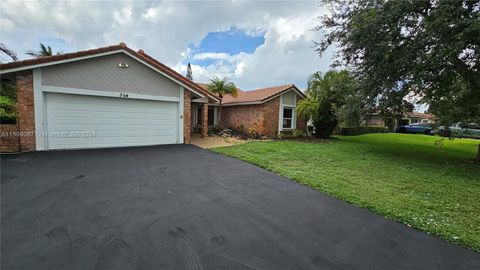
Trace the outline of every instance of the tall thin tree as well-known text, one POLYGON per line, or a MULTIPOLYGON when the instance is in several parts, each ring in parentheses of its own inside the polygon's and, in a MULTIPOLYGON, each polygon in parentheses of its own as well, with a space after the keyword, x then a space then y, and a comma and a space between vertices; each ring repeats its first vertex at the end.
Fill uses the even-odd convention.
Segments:
POLYGON ((186 77, 191 80, 193 81, 193 75, 191 65, 189 61, 187 68, 187 72, 186 77))

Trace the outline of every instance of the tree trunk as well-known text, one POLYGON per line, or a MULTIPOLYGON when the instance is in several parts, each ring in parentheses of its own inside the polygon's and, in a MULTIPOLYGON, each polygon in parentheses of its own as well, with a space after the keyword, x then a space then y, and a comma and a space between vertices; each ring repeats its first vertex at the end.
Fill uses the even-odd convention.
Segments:
POLYGON ((219 106, 218 112, 217 123, 218 126, 221 126, 221 122, 220 124, 221 119, 222 105, 222 101, 220 101, 219 106))
POLYGON ((477 154, 475 161, 475 163, 480 164, 480 144, 479 142, 477 154))

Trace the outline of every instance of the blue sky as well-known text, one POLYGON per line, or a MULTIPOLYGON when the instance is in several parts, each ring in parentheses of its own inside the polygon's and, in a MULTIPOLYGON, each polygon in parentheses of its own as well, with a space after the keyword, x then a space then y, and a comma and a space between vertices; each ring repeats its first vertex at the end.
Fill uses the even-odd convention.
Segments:
MULTIPOLYGON (((203 53, 225 53, 230 55, 234 55, 244 52, 242 53, 252 54, 258 46, 259 46, 265 43, 264 32, 258 33, 254 35, 248 33, 244 30, 239 29, 235 27, 233 27, 227 31, 209 32, 201 42, 196 45, 192 43, 188 47, 191 51, 193 55, 203 53)), ((208 66, 220 60, 217 59, 205 59, 203 60, 188 58, 184 61, 201 66, 208 66)))
MULTIPOLYGON (((328 53, 320 58, 313 49, 313 41, 320 38, 319 32, 311 31, 317 23, 316 19, 327 11, 317 0, 307 1, 167 1, 136 0, 132 1, 59 1, 54 3, 47 1, 2 0, 0 7, 0 31, 3 43, 9 48, 15 51, 20 59, 29 58, 24 54, 30 50, 38 50, 40 42, 51 46, 54 52, 71 52, 90 49, 117 44, 124 42, 134 50, 142 49, 161 62, 186 75, 187 62, 192 62, 193 75, 196 81, 205 82, 214 77, 227 77, 239 87, 245 90, 293 83, 301 88, 305 87, 308 76, 317 71, 327 71, 332 61, 332 54, 328 53)), ((8 61, 4 54, 0 60, 8 61)))
POLYGON ((264 32, 252 34, 247 34, 245 30, 243 30, 233 27, 227 31, 209 32, 205 37, 200 43, 198 47, 192 44, 188 47, 190 47, 197 52, 225 52, 231 54, 237 54, 241 52, 253 53, 257 47, 265 42, 264 32))

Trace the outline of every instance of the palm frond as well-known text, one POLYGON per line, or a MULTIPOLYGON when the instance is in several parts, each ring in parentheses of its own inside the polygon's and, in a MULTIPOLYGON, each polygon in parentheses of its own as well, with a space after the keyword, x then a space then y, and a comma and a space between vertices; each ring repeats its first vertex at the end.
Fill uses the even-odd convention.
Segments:
POLYGON ((236 86, 226 78, 222 78, 216 77, 212 79, 211 79, 209 84, 208 85, 207 89, 211 92, 219 95, 220 98, 224 98, 222 97, 227 94, 231 95, 235 97, 238 96, 238 92, 236 86))
MULTIPOLYGON (((45 46, 44 44, 40 43, 39 42, 40 48, 40 50, 36 52, 31 50, 26 52, 26 55, 34 56, 38 58, 41 57, 51 56, 53 55, 52 48, 49 46, 45 46)), ((58 52, 57 54, 59 54, 58 52)))
POLYGON ((310 119, 314 118, 316 116, 319 109, 319 101, 316 97, 309 96, 308 97, 302 100, 298 101, 297 108, 298 115, 305 118, 310 119))

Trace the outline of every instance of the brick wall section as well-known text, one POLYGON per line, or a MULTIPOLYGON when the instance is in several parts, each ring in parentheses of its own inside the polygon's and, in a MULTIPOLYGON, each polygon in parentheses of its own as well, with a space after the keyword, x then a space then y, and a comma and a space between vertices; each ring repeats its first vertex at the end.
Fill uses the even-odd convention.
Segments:
MULTIPOLYGON (((307 119, 298 116, 298 112, 297 114, 296 127, 296 129, 301 130, 306 132, 307 124, 307 119)), ((297 105, 299 101, 303 99, 297 95, 297 105)))
POLYGON ((202 137, 208 137, 208 103, 204 103, 202 109, 202 120, 201 118, 202 124, 202 137))
POLYGON ((11 152, 18 152, 20 149, 20 139, 17 133, 18 131, 18 126, 15 124, 1 124, 0 127, 0 134, 1 132, 0 141, 0 152, 4 153, 11 152))
POLYGON ((263 122, 264 129, 263 127, 264 132, 263 134, 269 136, 267 137, 274 138, 278 134, 279 112, 280 101, 280 97, 277 97, 263 104, 264 110, 264 124, 263 122))
POLYGON ((243 105, 241 106, 223 106, 221 110, 221 121, 220 119, 221 126, 227 127, 232 129, 239 130, 242 124, 246 131, 250 128, 255 128, 257 131, 257 133, 264 134, 263 125, 263 105, 243 105))
POLYGON ((373 116, 368 119, 367 118, 367 122, 366 124, 370 126, 385 126, 385 122, 384 121, 381 117, 377 116, 373 116))
POLYGON ((35 135, 34 102, 33 89, 33 78, 32 71, 22 73, 18 73, 16 77, 17 91, 17 109, 18 115, 17 119, 18 129, 22 134, 19 139, 20 143, 20 151, 35 151, 36 148, 35 135))
POLYGON ((190 144, 191 132, 191 92, 185 89, 184 94, 184 110, 183 114, 184 126, 184 143, 186 144, 190 144))
POLYGON ((304 131, 306 131, 307 122, 308 121, 304 119, 306 118, 298 117, 298 114, 297 116, 296 125, 296 129, 304 131))
MULTIPOLYGON (((229 106, 222 108, 221 125, 228 128, 237 129, 242 125, 244 126, 246 130, 252 127, 256 129, 258 133, 273 138, 277 136, 278 132, 280 96, 261 105, 251 105, 229 106)), ((296 128, 302 130, 306 131, 306 120, 302 118, 297 117, 296 128)))

